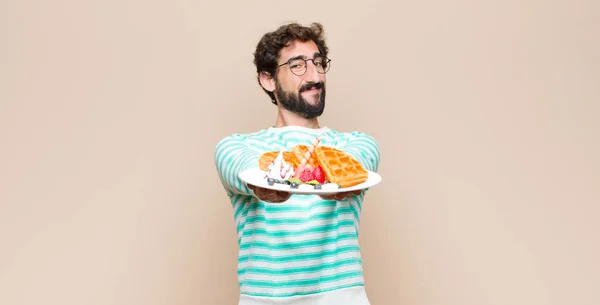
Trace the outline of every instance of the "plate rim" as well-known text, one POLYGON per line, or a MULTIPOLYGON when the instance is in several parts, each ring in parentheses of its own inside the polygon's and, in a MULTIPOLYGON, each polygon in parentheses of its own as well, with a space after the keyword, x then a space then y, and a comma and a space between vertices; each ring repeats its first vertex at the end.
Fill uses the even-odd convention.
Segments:
POLYGON ((249 181, 243 178, 245 175, 250 172, 258 171, 265 172, 257 166, 242 170, 238 173, 238 177, 246 186, 251 185, 262 187, 273 190, 288 192, 292 194, 307 195, 327 195, 350 191, 363 190, 368 189, 381 183, 383 179, 379 173, 367 170, 368 176, 367 181, 350 187, 345 188, 320 190, 313 189, 311 190, 300 189, 282 188, 272 187, 268 185, 258 185, 249 181), (363 186, 370 178, 375 179, 374 183, 363 186))

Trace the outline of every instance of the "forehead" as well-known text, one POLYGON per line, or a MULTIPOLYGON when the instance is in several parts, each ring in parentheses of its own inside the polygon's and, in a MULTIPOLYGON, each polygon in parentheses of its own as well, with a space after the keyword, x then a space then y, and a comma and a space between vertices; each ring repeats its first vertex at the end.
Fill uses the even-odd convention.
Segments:
POLYGON ((293 41, 287 46, 280 50, 280 62, 282 63, 287 61, 291 58, 299 57, 306 58, 312 58, 316 54, 320 53, 316 43, 313 41, 301 42, 303 41, 293 41))

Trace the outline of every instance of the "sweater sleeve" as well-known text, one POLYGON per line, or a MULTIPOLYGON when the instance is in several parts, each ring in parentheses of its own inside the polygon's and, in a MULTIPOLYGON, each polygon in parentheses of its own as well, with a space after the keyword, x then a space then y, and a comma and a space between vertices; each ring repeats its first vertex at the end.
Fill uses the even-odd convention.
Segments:
POLYGON ((260 153, 252 148, 246 143, 244 135, 236 134, 222 139, 216 146, 214 155, 217 172, 220 178, 222 184, 229 196, 238 195, 253 195, 252 191, 248 188, 246 184, 239 178, 238 174, 243 170, 258 166, 258 161, 260 157, 260 153))
POLYGON ((380 152, 378 143, 375 138, 365 133, 361 132, 350 132, 350 138, 346 144, 343 150, 359 161, 365 168, 365 169, 373 172, 377 172, 379 167, 380 159, 380 152))

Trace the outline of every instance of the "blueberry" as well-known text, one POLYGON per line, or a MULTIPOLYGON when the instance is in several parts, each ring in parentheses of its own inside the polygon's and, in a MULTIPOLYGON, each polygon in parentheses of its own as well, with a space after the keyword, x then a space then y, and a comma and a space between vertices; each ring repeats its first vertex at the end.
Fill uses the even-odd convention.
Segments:
POLYGON ((272 186, 275 182, 275 179, 273 178, 268 178, 267 180, 268 184, 272 186))
POLYGON ((298 188, 298 184, 294 182, 293 181, 290 185, 291 188, 298 188))
POLYGON ((314 184, 314 189, 322 189, 321 184, 316 184, 315 186, 314 184))

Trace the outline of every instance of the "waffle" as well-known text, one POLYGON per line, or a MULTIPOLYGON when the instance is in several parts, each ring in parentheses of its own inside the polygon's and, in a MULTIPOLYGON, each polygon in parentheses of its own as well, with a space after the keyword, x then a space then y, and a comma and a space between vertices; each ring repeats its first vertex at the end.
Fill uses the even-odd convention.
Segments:
POLYGON ((317 146, 313 154, 316 158, 318 163, 323 170, 326 179, 331 183, 335 183, 341 185, 342 188, 349 187, 359 184, 367 180, 368 176, 368 173, 360 163, 349 155, 342 151, 334 148, 322 146, 317 146))
MULTIPOLYGON (((305 156, 309 149, 310 145, 305 145, 299 144, 301 145, 297 145, 292 148, 292 153, 294 154, 293 163, 292 163, 295 169, 296 168, 300 165, 302 160, 305 156)), ((314 152, 309 156, 311 157, 307 160, 306 164, 311 166, 311 168, 317 167, 318 163, 315 153, 314 152)))
MULTIPOLYGON (((279 155, 280 151, 270 151, 272 152, 267 152, 263 153, 259 159, 259 168, 264 171, 268 171, 268 167, 275 159, 278 155, 279 155)), ((284 151, 283 154, 283 158, 286 163, 294 165, 294 169, 296 166, 296 162, 295 157, 293 153, 292 152, 284 151)), ((297 161, 298 165, 300 161, 297 161)))

